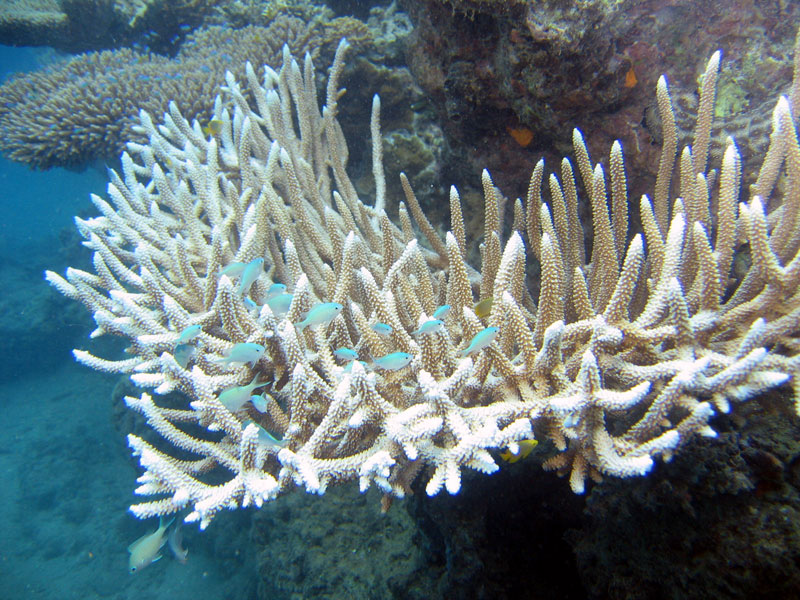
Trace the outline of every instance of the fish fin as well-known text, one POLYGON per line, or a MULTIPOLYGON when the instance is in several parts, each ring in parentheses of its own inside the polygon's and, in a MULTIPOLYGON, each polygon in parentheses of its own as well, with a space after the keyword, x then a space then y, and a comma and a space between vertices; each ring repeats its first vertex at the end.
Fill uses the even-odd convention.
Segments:
POLYGON ((158 554, 152 559, 151 564, 156 562, 162 558, 162 555, 160 554, 158 554))

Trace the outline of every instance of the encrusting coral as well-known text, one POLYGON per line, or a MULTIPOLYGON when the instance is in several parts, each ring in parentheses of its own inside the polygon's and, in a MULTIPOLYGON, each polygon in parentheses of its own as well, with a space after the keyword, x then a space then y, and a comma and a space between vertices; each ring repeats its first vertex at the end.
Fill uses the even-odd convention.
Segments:
POLYGON ((545 467, 569 474, 572 490, 582 493, 587 477, 642 475, 699 435, 713 436, 712 415, 765 390, 791 383, 794 399, 800 403, 798 340, 800 329, 800 151, 792 109, 800 98, 799 67, 790 97, 779 98, 774 111, 771 142, 749 200, 742 199, 740 161, 734 141, 729 139, 720 171, 707 166, 718 52, 712 57, 702 79, 700 109, 693 145, 678 153, 667 81, 662 77, 656 90, 666 137, 654 194, 638 201, 642 233, 629 232, 629 204, 621 145, 612 146, 607 168, 592 164, 580 132, 574 132, 575 162, 565 159, 546 182, 550 201, 543 202, 544 164, 535 165, 526 200, 513 202, 513 223, 504 224, 504 198, 484 171, 485 227, 480 272, 466 263, 467 243, 458 192, 450 189, 451 228, 442 239, 422 211, 405 176, 398 225, 387 218, 377 95, 371 119, 375 200, 363 203, 346 173, 347 149, 336 117, 346 42, 341 42, 330 72, 324 106, 320 112, 310 56, 300 66, 285 49, 280 72, 267 68, 262 83, 251 65, 245 69, 249 98, 231 73, 212 113, 219 130, 206 134, 171 105, 162 125, 142 110, 140 129, 149 142, 128 144, 120 173, 111 173, 107 200, 92 196, 101 216, 75 222, 94 255, 94 273, 69 268, 65 278, 48 271, 47 281, 94 312, 95 336, 110 334, 128 338, 130 358, 114 362, 76 349, 77 360, 101 371, 130 374, 133 382, 160 395, 177 389, 187 397, 183 408, 164 408, 148 393, 125 399, 169 443, 158 448, 134 434, 127 439, 144 470, 137 493, 156 497, 130 508, 140 518, 189 510, 186 520, 206 526, 220 509, 262 504, 297 486, 321 495, 330 484, 357 479, 362 490, 374 483, 390 498, 404 496, 417 476, 424 478, 426 493, 458 493, 464 466, 490 474, 498 469, 492 450, 518 452, 524 439, 551 440, 554 453, 545 467), (592 251, 584 247, 576 172, 591 206, 592 251), (541 263, 538 298, 533 298, 526 281, 526 260, 541 263), (170 445, 184 453, 179 459, 160 449, 170 445))

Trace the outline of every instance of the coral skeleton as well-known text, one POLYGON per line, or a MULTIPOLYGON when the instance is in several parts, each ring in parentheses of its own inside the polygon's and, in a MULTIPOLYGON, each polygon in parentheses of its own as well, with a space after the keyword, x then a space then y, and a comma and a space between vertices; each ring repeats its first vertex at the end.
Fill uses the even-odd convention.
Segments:
POLYGON ((356 479, 362 491, 375 484, 388 500, 409 494, 418 477, 429 495, 460 492, 463 469, 497 472, 498 449, 518 453, 521 441, 536 439, 549 454, 544 467, 568 475, 573 492, 583 493, 587 478, 642 476, 698 436, 714 437, 713 415, 777 386, 800 407, 800 148, 792 112, 799 86, 775 105, 771 140, 755 184, 746 198, 736 144, 729 138, 721 166, 708 168, 715 81, 721 54, 713 55, 701 80, 701 100, 693 143, 679 153, 666 78, 658 82, 657 97, 664 128, 664 146, 653 196, 629 199, 621 145, 614 143, 605 166, 592 163, 581 133, 574 131, 574 160, 565 159, 546 181, 543 161, 536 164, 525 199, 507 203, 486 170, 482 176, 485 210, 480 270, 467 263, 468 240, 458 191, 450 191, 450 229, 443 236, 426 217, 404 175, 398 225, 387 217, 377 95, 371 114, 375 198, 364 203, 347 174, 348 151, 336 116, 347 42, 341 42, 331 68, 322 110, 319 106, 310 56, 299 62, 285 49, 281 69, 266 68, 261 81, 248 63, 244 82, 229 74, 213 109, 220 131, 207 134, 172 106, 161 122, 142 110, 139 128, 148 143, 129 143, 119 173, 111 172, 107 199, 92 196, 100 216, 75 221, 93 255, 94 273, 70 268, 64 277, 47 271, 48 282, 92 311, 97 327, 91 336, 118 335, 130 341, 129 358, 113 361, 76 349, 75 358, 95 370, 127 374, 145 392, 125 399, 164 440, 160 444, 129 434, 129 444, 144 470, 135 493, 149 497, 130 508, 140 519, 188 510, 187 521, 206 527, 220 510, 265 503, 296 487, 321 495, 331 485, 356 479), (253 364, 222 360, 239 343, 259 344, 266 350, 253 364), (219 400, 222 393, 241 385, 262 392, 233 411, 219 400), (444 305, 450 305, 443 326, 412 336, 444 305), (176 390, 186 398, 181 408, 168 407, 158 398, 176 390), (264 267, 242 286, 243 269, 261 257, 264 267), (273 283, 286 284, 286 306, 274 301, 273 283), (360 360, 342 362, 340 348, 353 349, 360 360), (538 282, 525 272, 538 263, 538 282))

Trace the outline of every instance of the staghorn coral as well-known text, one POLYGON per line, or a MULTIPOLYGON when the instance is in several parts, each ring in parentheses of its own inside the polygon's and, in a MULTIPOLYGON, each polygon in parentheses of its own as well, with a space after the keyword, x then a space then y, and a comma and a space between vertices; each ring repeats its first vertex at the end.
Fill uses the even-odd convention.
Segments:
POLYGON ((443 240, 423 213, 405 177, 399 227, 387 219, 377 96, 371 118, 375 199, 369 206, 358 198, 346 172, 347 150, 337 121, 338 83, 347 44, 341 43, 332 66, 323 110, 318 107, 311 60, 300 66, 285 52, 281 71, 266 70, 263 86, 250 65, 245 72, 255 109, 231 73, 213 111, 221 130, 208 138, 173 105, 162 125, 142 110, 141 127, 149 142, 128 144, 120 175, 112 171, 107 200, 92 196, 101 216, 75 221, 94 257, 94 273, 69 268, 66 278, 48 271, 47 281, 94 312, 97 335, 116 334, 130 340, 130 357, 116 362, 76 349, 75 358, 94 369, 130 374, 133 382, 160 395, 177 389, 187 396, 183 408, 165 408, 148 392, 125 399, 167 443, 157 446, 131 434, 128 442, 144 468, 137 494, 156 497, 130 508, 140 518, 190 509, 186 519, 205 527, 221 509, 262 504, 297 486, 321 495, 330 484, 358 479, 362 491, 374 483, 389 499, 406 495, 414 478, 423 477, 427 494, 459 492, 463 467, 491 474, 498 468, 491 452, 535 436, 552 442, 553 454, 545 466, 569 474, 572 491, 583 492, 586 478, 641 476, 699 435, 713 437, 712 415, 762 392, 789 383, 800 405, 800 301, 800 147, 791 111, 800 97, 800 67, 790 96, 776 103, 770 146, 749 199, 741 198, 740 157, 730 139, 719 171, 707 168, 719 54, 712 57, 703 76, 694 142, 677 157, 676 129, 666 79, 659 80, 657 96, 664 124, 665 142, 653 197, 638 201, 643 233, 629 232, 629 201, 621 145, 613 144, 607 169, 592 163, 580 132, 574 133, 575 163, 565 159, 548 180, 549 202, 543 200, 544 163, 534 168, 525 205, 517 199, 506 240, 501 195, 484 171, 485 231, 480 272, 465 262, 467 244, 459 194, 450 190, 451 228, 443 240), (265 257, 270 267, 249 286, 232 281, 231 265, 265 257), (226 397, 248 382, 265 389, 263 412, 249 402, 229 410, 226 397), (266 352, 247 366, 219 359, 242 342, 262 344, 266 352), (443 328, 429 335, 411 335, 444 302, 452 307, 443 328), (293 294, 285 315, 269 303, 270 281, 283 281, 293 294), (190 326, 201 326, 190 363, 179 364, 177 346, 190 326), (391 362, 337 364, 333 349, 352 347, 362 359, 390 356, 391 362), (297 326, 306 310, 319 317, 318 301, 341 304, 315 327, 297 326), (538 301, 526 285, 526 258, 541 263, 538 301), (578 174, 593 214, 589 225, 578 220, 578 174), (463 352, 488 327, 500 328, 496 339, 475 353, 463 352), (493 307, 483 321, 473 311, 474 302, 493 298, 493 307), (753 266, 731 271, 746 250, 753 266), (584 226, 593 229, 591 252, 584 246, 584 226), (376 334, 375 322, 391 325, 388 337, 376 334), (195 458, 174 458, 172 447, 195 458), (429 247, 418 241, 412 217, 429 247))
POLYGON ((193 33, 174 59, 124 49, 83 54, 44 71, 16 76, 0 86, 0 150, 9 158, 42 169, 58 166, 81 167, 99 159, 112 160, 120 154, 126 141, 137 138, 134 129, 140 107, 155 115, 165 114, 171 101, 175 102, 182 113, 192 119, 207 120, 212 111, 217 88, 224 80, 225 71, 230 70, 241 78, 246 61, 259 65, 280 63, 281 46, 285 41, 293 52, 315 56, 328 45, 334 46, 344 31, 350 31, 365 43, 364 26, 350 20, 335 19, 332 23, 311 25, 294 18, 278 18, 268 27, 252 26, 237 30, 215 26, 193 33))

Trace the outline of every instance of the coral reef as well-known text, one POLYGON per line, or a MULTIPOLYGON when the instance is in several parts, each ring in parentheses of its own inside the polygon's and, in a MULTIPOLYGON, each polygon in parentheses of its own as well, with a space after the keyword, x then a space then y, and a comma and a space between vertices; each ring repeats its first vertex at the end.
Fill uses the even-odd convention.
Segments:
POLYGON ((259 598, 283 598, 300 597, 310 600, 331 598, 347 590, 356 598, 406 598, 410 600, 433 598, 432 586, 439 572, 429 568, 424 550, 416 542, 417 535, 413 519, 404 510, 393 510, 386 514, 381 513, 378 500, 379 496, 374 490, 354 497, 353 491, 344 486, 330 490, 323 498, 299 494, 286 497, 280 502, 267 504, 253 517, 252 545, 257 548, 261 575, 259 598))
POLYGON ((307 0, 15 0, 6 0, 0 4, 0 43, 17 45, 50 46, 72 53, 130 47, 145 46, 153 52, 173 55, 190 32, 216 25, 240 29, 250 25, 269 26, 273 21, 293 17, 315 26, 339 28, 340 37, 353 29, 352 18, 343 15, 338 18, 327 5, 307 0))
POLYGON ((616 599, 644 598, 665 599, 692 597, 721 597, 734 599, 796 597, 800 584, 798 569, 800 541, 800 418, 785 410, 778 397, 743 407, 735 416, 718 419, 719 440, 704 440, 649 477, 623 486, 614 481, 602 482, 588 498, 585 524, 570 535, 590 597, 616 599))
POLYGON ((216 92, 229 69, 240 79, 244 76, 244 64, 249 61, 256 65, 279 65, 284 42, 295 53, 317 56, 331 46, 330 54, 343 34, 352 35, 357 42, 366 43, 368 35, 363 24, 353 20, 336 19, 330 23, 311 25, 292 17, 276 19, 269 27, 252 26, 237 30, 216 26, 196 31, 190 35, 174 59, 127 49, 88 53, 41 71, 14 77, 0 86, 0 149, 8 158, 43 169, 55 166, 81 167, 97 160, 115 160, 124 149, 126 141, 141 140, 134 129, 140 107, 158 116, 167 112, 170 100, 174 100, 182 113, 192 119, 207 121, 212 113, 216 92))
POLYGON ((44 40, 51 45, 55 45, 66 36, 68 25, 67 15, 60 10, 60 6, 58 0, 8 0, 0 5, 0 42, 11 45, 16 44, 30 44, 32 40, 44 40))
POLYGON ((166 441, 158 447, 133 434, 128 441, 144 470, 137 493, 151 498, 130 508, 140 518, 189 510, 186 520, 206 527, 220 510, 262 504, 296 487, 321 495, 332 484, 357 480, 362 491, 375 484, 386 502, 406 495, 419 476, 428 495, 459 492, 463 468, 489 474, 498 470, 493 450, 521 451, 519 444, 534 437, 553 445, 544 467, 568 475, 573 492, 582 493, 588 479, 644 475, 658 458, 669 460, 699 436, 716 437, 711 418, 765 391, 781 387, 800 403, 800 291, 800 147, 791 108, 800 102, 800 67, 790 94, 775 104, 770 143, 748 200, 742 197, 741 157, 729 138, 719 170, 708 168, 719 54, 715 52, 703 72, 694 141, 678 155, 677 127, 665 77, 656 86, 665 139, 653 195, 637 202, 643 232, 630 231, 628 186, 621 145, 613 144, 606 168, 592 162, 580 131, 573 132, 574 163, 565 159, 546 182, 543 162, 533 170, 525 203, 513 202, 513 222, 504 223, 506 200, 484 170, 484 230, 480 271, 466 263, 467 241, 459 194, 450 189, 451 225, 443 239, 423 213, 406 178, 400 176, 405 199, 397 226, 386 216, 379 99, 373 101, 371 125, 375 195, 370 205, 360 200, 346 172, 348 152, 336 117, 346 42, 338 46, 320 112, 311 58, 298 65, 285 50, 281 71, 244 69, 250 101, 232 72, 214 106, 215 129, 209 133, 171 104, 162 124, 142 110, 140 130, 149 141, 129 143, 120 174, 112 171, 107 200, 92 196, 100 216, 75 222, 93 253, 94 273, 70 268, 65 278, 48 271, 47 281, 94 312, 96 335, 118 335, 130 341, 127 358, 113 361, 76 349, 76 359, 97 370, 130 374, 133 382, 159 395, 178 390, 187 395, 183 408, 165 407, 148 392, 125 398, 166 441), (525 280, 528 259, 539 263, 541 275, 536 287, 525 280), (585 189, 592 222, 578 218, 579 190, 585 189), (585 228, 592 230, 590 249, 585 246, 585 228))
POLYGON ((570 152, 570 131, 577 126, 584 132, 591 153, 601 154, 618 138, 625 148, 636 148, 626 166, 645 192, 654 177, 660 142, 658 112, 648 92, 665 69, 669 68, 681 143, 689 143, 696 112, 697 58, 724 47, 726 58, 720 77, 718 110, 727 113, 711 153, 721 161, 726 134, 736 137, 746 172, 755 172, 769 138, 773 98, 784 91, 791 69, 790 57, 800 6, 795 3, 755 3, 726 0, 710 4, 684 0, 643 0, 567 2, 548 0, 509 6, 507 11, 482 10, 466 15, 437 0, 403 3, 416 26, 408 47, 409 64, 420 85, 429 93, 440 115, 450 145, 447 162, 455 165, 447 175, 455 181, 467 181, 477 169, 489 167, 497 184, 510 193, 520 196, 532 156, 543 151, 553 161, 570 152), (523 128, 532 134, 529 144, 518 144, 511 132, 523 128))

